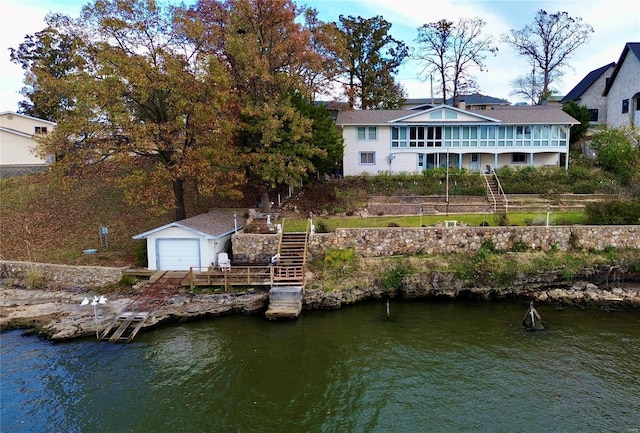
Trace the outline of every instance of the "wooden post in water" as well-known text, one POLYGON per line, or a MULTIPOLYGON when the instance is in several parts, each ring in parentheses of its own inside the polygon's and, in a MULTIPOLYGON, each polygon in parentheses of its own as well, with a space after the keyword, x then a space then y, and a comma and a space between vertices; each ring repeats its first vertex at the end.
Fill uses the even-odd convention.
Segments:
POLYGON ((387 318, 391 317, 390 316, 390 301, 388 298, 386 301, 386 308, 387 318))

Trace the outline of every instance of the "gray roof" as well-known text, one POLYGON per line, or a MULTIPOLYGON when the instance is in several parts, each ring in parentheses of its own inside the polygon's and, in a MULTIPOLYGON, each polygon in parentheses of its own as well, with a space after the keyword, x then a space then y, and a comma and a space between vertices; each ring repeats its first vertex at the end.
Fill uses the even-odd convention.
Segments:
POLYGON ((640 42, 630 42, 626 43, 621 55, 611 76, 603 93, 603 96, 607 96, 610 89, 617 76, 617 75, 629 52, 634 54, 639 61, 640 59, 640 42))
MULTIPOLYGON (((507 100, 489 96, 478 93, 458 95, 458 101, 464 101, 467 106, 478 105, 510 105, 510 102, 507 100)), ((446 102, 447 104, 451 104, 454 98, 448 98, 446 102)))
POLYGON ((583 93, 599 78, 611 68, 615 67, 615 62, 613 62, 608 64, 590 72, 559 102, 563 103, 572 101, 579 100, 583 93))
MULTIPOLYGON (((133 236, 134 239, 143 239, 159 231, 172 227, 177 227, 194 233, 209 239, 214 239, 232 233, 235 229, 234 214, 236 211, 232 209, 217 209, 206 213, 182 220, 173 222, 156 228, 140 234, 133 236)), ((238 225, 238 231, 242 226, 238 225)))
MULTIPOLYGON (((489 123, 512 124, 578 124, 576 120, 556 106, 498 106, 492 109, 477 111, 467 111, 445 106, 449 109, 475 116, 478 120, 474 122, 456 122, 436 120, 429 121, 430 124, 466 124, 489 123)), ((361 110, 359 111, 344 111, 339 113, 336 124, 341 125, 381 125, 390 123, 406 117, 421 113, 414 110, 361 110)), ((422 112, 427 112, 439 109, 444 106, 439 106, 422 112)), ((401 123, 411 123, 411 119, 403 119, 401 123)), ((421 124, 426 123, 421 120, 421 124)))

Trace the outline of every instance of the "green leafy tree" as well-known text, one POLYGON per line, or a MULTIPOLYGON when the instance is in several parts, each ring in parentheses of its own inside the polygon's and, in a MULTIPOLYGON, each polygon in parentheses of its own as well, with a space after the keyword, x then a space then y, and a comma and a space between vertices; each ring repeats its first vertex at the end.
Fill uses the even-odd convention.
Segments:
POLYGON ((460 18, 457 23, 443 19, 437 22, 425 24, 418 28, 418 36, 416 40, 418 47, 414 56, 423 66, 421 76, 426 79, 435 73, 440 83, 443 100, 447 101, 447 93, 450 89, 452 93, 453 106, 457 106, 459 101, 459 95, 478 90, 477 85, 472 75, 472 71, 477 68, 480 72, 485 69, 484 61, 488 53, 494 53, 498 50, 493 45, 493 37, 482 35, 482 29, 486 24, 481 18, 460 18))
POLYGON ((326 106, 320 104, 316 104, 303 98, 302 95, 296 93, 292 97, 293 104, 300 113, 307 118, 312 119, 312 133, 311 140, 313 147, 324 150, 323 154, 312 158, 312 162, 318 173, 333 173, 336 168, 340 168, 344 153, 344 148, 342 136, 340 132, 336 127, 331 115, 326 106))
POLYGON ((614 174, 620 181, 624 185, 632 185, 640 182, 640 131, 636 128, 609 128, 598 131, 593 137, 591 144, 596 153, 597 160, 604 169, 614 174))
POLYGON ((389 109, 398 108, 405 97, 404 90, 394 79, 399 67, 408 56, 408 48, 404 42, 394 39, 389 33, 392 25, 380 16, 365 19, 361 17, 346 16, 340 15, 338 27, 342 34, 339 64, 342 78, 341 80, 351 108, 358 106, 362 109, 389 109))
POLYGON ((590 125, 591 114, 588 108, 573 101, 563 104, 562 110, 573 117, 575 119, 581 123, 579 124, 571 126, 570 133, 570 144, 576 143, 584 136, 590 125))
MULTIPOLYGON (((237 152, 231 142, 235 134, 234 99, 231 83, 225 68, 216 57, 202 51, 203 23, 189 18, 181 8, 161 7, 151 0, 117 1, 97 0, 83 8, 80 17, 74 20, 69 18, 50 20, 48 33, 54 31, 62 38, 76 42, 69 56, 83 59, 72 63, 80 66, 57 78, 45 71, 46 83, 72 101, 58 114, 56 131, 43 140, 40 151, 53 152, 59 157, 53 167, 54 172, 63 176, 81 175, 90 167, 105 161, 116 161, 121 167, 130 167, 127 176, 119 179, 129 201, 146 203, 150 211, 162 212, 173 207, 178 220, 187 217, 184 198, 185 184, 192 180, 202 194, 238 194, 234 187, 243 182, 242 172, 238 170, 237 152)), ((42 69, 35 67, 30 70, 39 80, 42 69)))
POLYGON ((551 14, 541 9, 536 15, 533 23, 520 30, 510 30, 509 34, 502 34, 502 41, 512 46, 520 55, 525 56, 534 67, 534 70, 539 70, 542 76, 541 96, 537 100, 543 100, 551 94, 550 85, 556 80, 562 76, 563 69, 568 66, 568 62, 574 51, 584 44, 589 41, 593 29, 590 25, 583 22, 581 18, 573 18, 566 12, 558 12, 551 14))

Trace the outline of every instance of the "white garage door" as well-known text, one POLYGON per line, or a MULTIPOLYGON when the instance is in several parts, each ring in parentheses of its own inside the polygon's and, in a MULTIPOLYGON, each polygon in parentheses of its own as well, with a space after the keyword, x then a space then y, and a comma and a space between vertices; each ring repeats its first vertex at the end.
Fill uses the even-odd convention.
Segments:
POLYGON ((200 267, 200 246, 199 239, 157 239, 157 268, 160 270, 189 270, 190 267, 200 267))

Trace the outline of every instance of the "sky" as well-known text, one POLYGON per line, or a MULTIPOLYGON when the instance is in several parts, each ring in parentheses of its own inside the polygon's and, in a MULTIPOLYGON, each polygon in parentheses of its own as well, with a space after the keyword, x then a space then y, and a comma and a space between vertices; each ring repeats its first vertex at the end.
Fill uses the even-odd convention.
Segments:
MULTIPOLYGON (((612 62, 617 62, 625 44, 629 42, 640 42, 640 0, 570 0, 556 1, 500 0, 440 0, 436 1, 418 0, 295 0, 296 4, 316 8, 322 21, 337 21, 340 15, 368 18, 379 15, 392 24, 390 32, 395 39, 403 41, 411 48, 416 48, 417 28, 424 24, 446 19, 454 22, 461 18, 481 17, 486 23, 483 34, 494 36, 498 52, 485 60, 487 71, 475 74, 482 94, 504 99, 514 103, 524 101, 524 97, 512 95, 511 81, 530 72, 530 66, 526 58, 518 55, 510 46, 500 42, 501 35, 513 30, 519 30, 532 23, 537 12, 542 9, 550 13, 565 11, 572 17, 579 17, 595 29, 589 41, 573 53, 563 79, 555 84, 559 95, 565 95, 589 72, 612 62)), ((25 71, 9 61, 9 48, 17 48, 24 38, 44 28, 44 17, 51 11, 77 17, 88 0, 0 0, 0 112, 17 111, 19 101, 25 98, 19 94, 25 71)), ((409 98, 428 98, 432 97, 430 83, 418 77, 422 68, 414 61, 406 61, 395 78, 404 86, 409 98)), ((173 3, 193 3, 188 0, 172 0, 173 3)), ((437 97, 437 85, 433 96, 437 97)))

